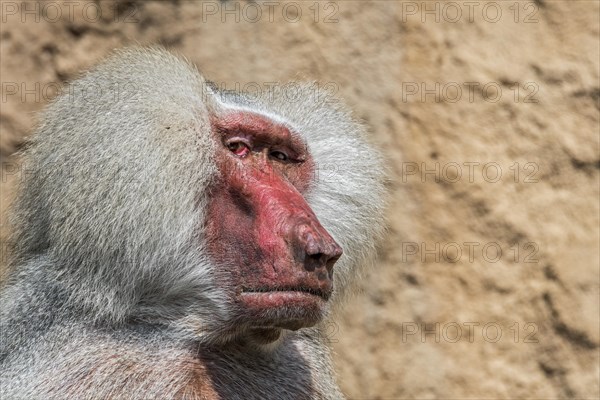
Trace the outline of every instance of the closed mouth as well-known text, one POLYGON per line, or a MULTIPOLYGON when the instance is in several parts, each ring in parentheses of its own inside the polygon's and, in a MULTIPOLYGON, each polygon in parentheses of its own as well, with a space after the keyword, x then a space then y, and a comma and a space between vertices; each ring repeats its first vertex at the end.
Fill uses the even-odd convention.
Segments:
POLYGON ((320 297, 324 300, 328 300, 332 292, 314 288, 302 287, 278 287, 276 288, 243 288, 242 291, 243 294, 268 294, 280 292, 281 293, 295 293, 308 294, 314 296, 320 297))

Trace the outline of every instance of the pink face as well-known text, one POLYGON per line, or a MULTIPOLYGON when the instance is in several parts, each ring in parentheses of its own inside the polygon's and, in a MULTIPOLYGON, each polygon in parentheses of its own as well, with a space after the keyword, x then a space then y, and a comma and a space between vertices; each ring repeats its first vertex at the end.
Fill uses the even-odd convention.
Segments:
POLYGON ((236 111, 213 120, 213 130, 217 140, 217 162, 222 178, 213 190, 208 210, 208 243, 210 255, 217 267, 225 269, 235 288, 235 302, 239 308, 240 318, 247 318, 255 328, 280 328, 295 329, 314 325, 322 316, 324 307, 333 290, 333 266, 342 253, 342 249, 321 225, 302 195, 310 188, 315 164, 301 140, 286 127, 265 117, 253 113, 236 111))

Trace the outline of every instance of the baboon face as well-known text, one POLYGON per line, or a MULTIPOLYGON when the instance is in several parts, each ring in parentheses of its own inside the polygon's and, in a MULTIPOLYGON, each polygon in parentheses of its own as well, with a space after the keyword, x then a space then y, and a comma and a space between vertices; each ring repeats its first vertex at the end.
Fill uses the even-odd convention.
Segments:
POLYGON ((227 277, 238 317, 256 328, 274 328, 297 329, 313 325, 321 319, 333 289, 333 266, 342 254, 342 249, 320 223, 303 196, 311 187, 315 163, 299 135, 284 124, 255 113, 234 110, 212 118, 212 133, 217 144, 216 159, 220 177, 212 189, 207 214, 207 240, 209 254, 219 273, 227 277))

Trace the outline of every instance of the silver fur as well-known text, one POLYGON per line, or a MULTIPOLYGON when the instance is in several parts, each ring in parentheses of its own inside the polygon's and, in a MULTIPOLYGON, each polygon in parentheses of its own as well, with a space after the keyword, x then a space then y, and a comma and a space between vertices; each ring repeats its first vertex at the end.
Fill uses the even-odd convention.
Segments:
POLYGON ((230 315, 226 291, 201 247, 209 185, 219 177, 213 158, 215 144, 209 129, 209 115, 231 108, 249 109, 286 123, 303 135, 320 172, 307 198, 319 220, 345 251, 335 268, 335 293, 330 302, 338 306, 362 266, 373 257, 375 241, 382 233, 384 178, 380 156, 364 139, 365 131, 341 104, 306 84, 293 99, 281 89, 259 99, 213 90, 193 66, 159 48, 121 50, 71 84, 68 92, 49 105, 23 157, 27 172, 13 211, 15 251, 12 276, 1 292, 0 393, 1 399, 131 399, 214 398, 216 394, 181 392, 194 377, 190 366, 205 368, 220 399, 343 399, 335 380, 323 326, 286 333, 277 343, 263 347, 240 345, 245 332, 230 315))

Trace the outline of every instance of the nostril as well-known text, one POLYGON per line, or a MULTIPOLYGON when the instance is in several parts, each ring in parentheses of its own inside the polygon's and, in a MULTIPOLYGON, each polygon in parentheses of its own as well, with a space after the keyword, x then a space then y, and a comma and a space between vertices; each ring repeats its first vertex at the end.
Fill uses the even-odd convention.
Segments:
POLYGON ((334 265, 339 259, 342 254, 341 248, 339 251, 333 251, 329 253, 318 252, 314 254, 308 254, 307 257, 311 262, 310 264, 315 265, 318 267, 326 267, 327 270, 331 271, 334 265))
POLYGON ((320 252, 316 252, 312 254, 306 250, 304 257, 304 265, 307 270, 311 272, 322 267, 327 264, 327 259, 324 254, 320 252))
POLYGON ((325 255, 323 253, 317 252, 319 253, 312 254, 308 254, 308 257, 313 260, 316 261, 320 261, 325 260, 327 259, 325 255))

